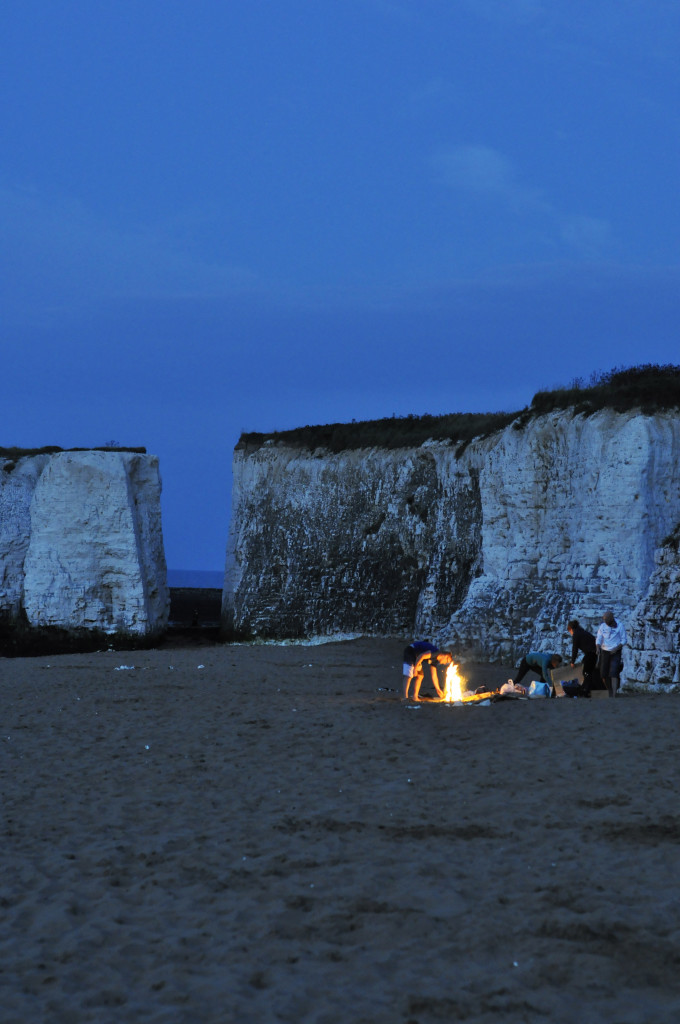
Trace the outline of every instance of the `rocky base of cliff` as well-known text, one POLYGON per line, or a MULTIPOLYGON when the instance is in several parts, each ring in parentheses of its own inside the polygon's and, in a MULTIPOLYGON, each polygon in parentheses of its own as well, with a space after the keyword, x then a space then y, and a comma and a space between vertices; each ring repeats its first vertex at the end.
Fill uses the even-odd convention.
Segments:
POLYGON ((164 634, 154 635, 148 634, 143 636, 122 633, 112 634, 98 630, 78 630, 55 627, 45 627, 39 628, 23 625, 4 623, 0 628, 0 657, 29 657, 75 653, 86 653, 104 650, 123 650, 146 649, 158 646, 164 634))

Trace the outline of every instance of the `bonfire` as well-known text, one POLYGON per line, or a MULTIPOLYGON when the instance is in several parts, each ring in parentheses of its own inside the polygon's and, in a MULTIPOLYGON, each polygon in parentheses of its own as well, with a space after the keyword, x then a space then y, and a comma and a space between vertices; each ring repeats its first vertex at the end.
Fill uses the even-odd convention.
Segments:
POLYGON ((477 702, 484 700, 492 696, 491 692, 463 694, 463 685, 464 681, 459 672, 458 667, 455 663, 451 663, 446 670, 443 690, 444 694, 442 702, 453 704, 459 704, 477 702))

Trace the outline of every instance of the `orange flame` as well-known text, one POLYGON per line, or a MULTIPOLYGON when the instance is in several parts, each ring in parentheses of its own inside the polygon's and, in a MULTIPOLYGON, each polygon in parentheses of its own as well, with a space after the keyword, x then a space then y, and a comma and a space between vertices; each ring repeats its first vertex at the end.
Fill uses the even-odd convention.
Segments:
POLYGON ((458 672, 458 667, 455 663, 451 663, 446 669, 443 701, 451 703, 462 701, 462 685, 463 681, 458 672))

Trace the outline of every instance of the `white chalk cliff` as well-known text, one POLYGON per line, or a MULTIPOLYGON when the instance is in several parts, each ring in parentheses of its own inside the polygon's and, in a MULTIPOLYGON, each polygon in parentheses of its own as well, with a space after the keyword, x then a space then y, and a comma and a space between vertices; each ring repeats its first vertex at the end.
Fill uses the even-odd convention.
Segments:
POLYGON ((570 651, 565 622, 574 616, 595 633, 604 610, 611 607, 629 629, 624 678, 630 683, 665 685, 679 680, 680 642, 680 568, 676 544, 666 542, 680 522, 680 415, 675 411, 647 414, 606 410, 588 416, 563 410, 516 423, 466 446, 432 441, 414 448, 350 450, 335 454, 289 447, 274 439, 259 447, 237 446, 234 458, 233 513, 227 553, 223 611, 225 628, 289 637, 357 632, 408 637, 421 634, 452 645, 464 656, 511 662, 528 649, 570 651))
POLYGON ((132 452, 80 451, 0 459, 0 616, 5 623, 39 628, 55 627, 71 631, 103 631, 137 636, 154 635, 164 631, 168 621, 169 595, 162 535, 160 503, 161 484, 157 457, 132 452))

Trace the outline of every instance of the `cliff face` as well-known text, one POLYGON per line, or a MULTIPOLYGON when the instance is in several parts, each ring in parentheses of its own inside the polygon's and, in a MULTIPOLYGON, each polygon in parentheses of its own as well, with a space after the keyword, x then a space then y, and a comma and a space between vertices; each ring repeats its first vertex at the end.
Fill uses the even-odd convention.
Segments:
POLYGON ((270 443, 252 452, 236 449, 234 464, 233 516, 227 558, 223 612, 226 627, 287 636, 357 632, 428 636, 453 645, 465 656, 510 661, 528 649, 570 650, 564 627, 571 616, 595 632, 603 611, 611 606, 629 628, 631 643, 626 662, 626 679, 644 683, 668 677, 668 665, 680 643, 680 617, 670 602, 663 618, 666 649, 662 656, 658 631, 651 640, 642 627, 667 590, 658 572, 669 574, 662 543, 680 521, 680 417, 674 413, 644 414, 603 411, 589 417, 559 412, 509 427, 460 451, 450 442, 429 442, 415 449, 309 452, 270 443))
POLYGON ((332 632, 410 632, 425 596, 444 619, 463 600, 479 550, 479 496, 476 475, 463 475, 451 489, 449 517, 456 520, 453 532, 440 522, 444 484, 438 465, 439 452, 423 447, 413 451, 351 451, 332 457, 323 452, 308 453, 266 446, 251 457, 236 455, 233 514, 226 578, 224 611, 230 626, 294 636, 332 632))
POLYGON ((656 688, 680 685, 680 529, 677 528, 655 555, 655 566, 646 595, 636 608, 631 619, 629 629, 631 641, 627 654, 629 663, 627 676, 633 680, 645 682, 656 688))
POLYGON ((6 623, 37 628, 57 627, 71 631, 96 630, 140 636, 158 634, 167 626, 169 599, 161 528, 159 460, 152 456, 123 452, 85 451, 0 460, 0 616, 6 623))

